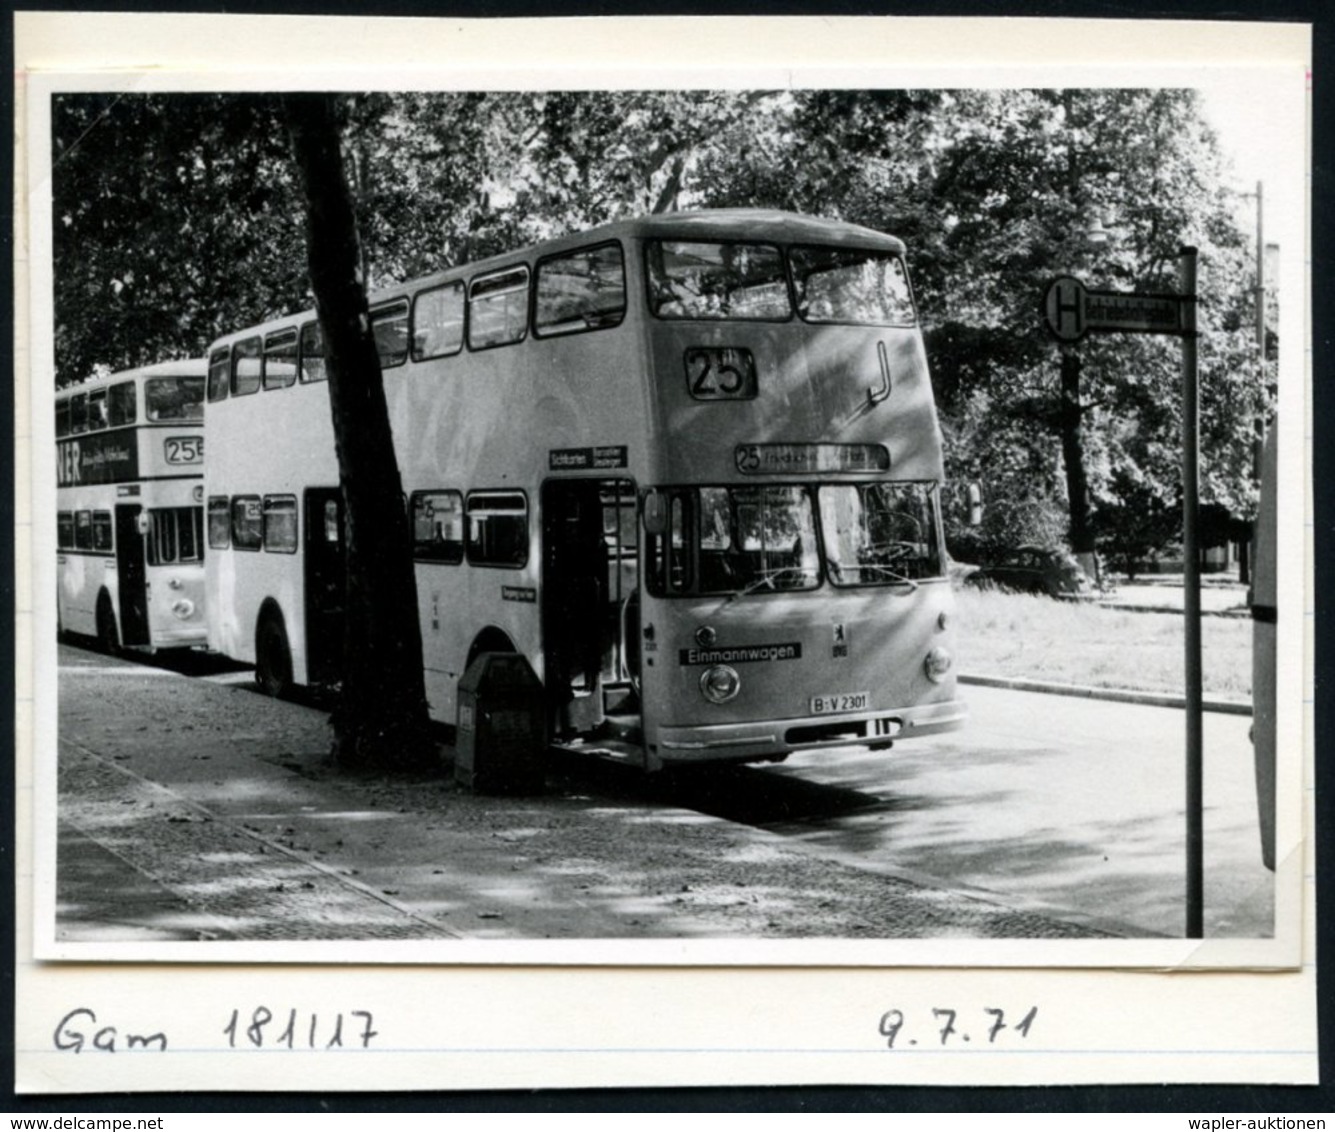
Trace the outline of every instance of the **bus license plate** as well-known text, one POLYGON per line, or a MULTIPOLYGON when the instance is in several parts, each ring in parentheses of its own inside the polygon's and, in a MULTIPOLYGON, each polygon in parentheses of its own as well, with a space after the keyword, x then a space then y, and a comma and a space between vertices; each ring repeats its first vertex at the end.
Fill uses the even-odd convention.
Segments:
POLYGON ((813 696, 810 701, 810 712, 814 715, 832 714, 866 710, 869 705, 869 691, 813 696))

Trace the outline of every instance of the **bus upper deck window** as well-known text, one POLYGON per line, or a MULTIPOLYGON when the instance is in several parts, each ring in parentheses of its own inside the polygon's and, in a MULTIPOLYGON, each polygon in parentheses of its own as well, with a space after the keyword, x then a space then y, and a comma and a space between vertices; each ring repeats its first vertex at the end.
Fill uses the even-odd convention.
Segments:
POLYGON ((318 321, 311 321, 302 326, 300 334, 300 382, 305 383, 326 381, 327 375, 322 333, 318 321))
POLYGON ((463 284, 460 280, 420 292, 414 297, 412 311, 412 356, 415 361, 458 354, 463 344, 464 312, 463 284))
POLYGON ((408 356, 408 301, 403 299, 371 311, 371 326, 382 370, 404 364, 408 356))
POLYGON ((626 311, 626 289, 623 259, 620 244, 606 244, 539 262, 536 273, 534 330, 537 337, 552 336, 614 326, 620 323, 626 311))
POLYGON ((70 401, 62 399, 56 403, 55 410, 56 417, 55 434, 58 438, 68 436, 71 430, 70 419, 70 401))
POLYGON ((104 387, 90 392, 88 396, 88 431, 96 431, 108 428, 107 391, 104 387))
POLYGON ((207 397, 209 402, 221 401, 228 396, 230 376, 230 351, 224 348, 214 352, 210 357, 207 384, 207 397))
POLYGON ((739 243, 710 243, 663 240, 650 242, 647 249, 648 280, 651 310, 657 317, 665 319, 786 321, 792 314, 782 257, 777 246, 739 243))
POLYGON ((264 350, 262 386, 266 390, 287 388, 296 382, 298 350, 296 329, 292 328, 268 335, 265 341, 264 350))
POLYGON ((144 384, 145 414, 147 419, 154 422, 177 421, 184 422, 193 421, 198 422, 203 420, 204 378, 198 376, 182 375, 149 378, 144 384))
POLYGON ((81 393, 73 396, 70 400, 70 434, 80 434, 88 431, 88 415, 87 394, 81 393))
POLYGON ((231 392, 233 396, 253 394, 260 389, 262 365, 262 352, 261 339, 257 336, 234 344, 232 351, 231 392))
POLYGON ((792 247, 790 253, 799 315, 805 322, 908 326, 915 323, 913 303, 903 263, 899 256, 889 252, 846 248, 792 247))
POLYGON ((474 279, 470 286, 468 305, 468 342, 470 349, 479 350, 521 341, 527 334, 528 266, 519 266, 474 279))
POLYGON ((109 424, 112 428, 135 424, 137 419, 137 404, 136 387, 132 380, 111 385, 108 389, 108 414, 109 424))

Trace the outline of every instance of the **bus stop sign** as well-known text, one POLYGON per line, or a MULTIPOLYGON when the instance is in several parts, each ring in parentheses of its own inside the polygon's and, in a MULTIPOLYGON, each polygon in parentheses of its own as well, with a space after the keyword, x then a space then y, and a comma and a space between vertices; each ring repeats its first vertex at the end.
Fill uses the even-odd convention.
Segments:
POLYGON ((1046 324, 1053 335, 1061 342, 1076 342, 1088 333, 1144 333, 1180 336, 1185 333, 1182 296, 1169 294, 1138 294, 1089 289, 1075 277, 1061 276, 1050 283, 1044 295, 1044 313, 1046 324))

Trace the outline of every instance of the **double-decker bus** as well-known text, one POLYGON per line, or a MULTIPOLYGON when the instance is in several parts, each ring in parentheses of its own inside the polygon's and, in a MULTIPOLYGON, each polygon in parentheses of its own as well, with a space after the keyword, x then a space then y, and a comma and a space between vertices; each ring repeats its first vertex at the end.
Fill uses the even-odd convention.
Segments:
POLYGON ((95 636, 108 652, 124 647, 145 650, 201 646, 207 642, 203 607, 203 413, 207 362, 196 359, 136 368, 56 391, 55 404, 57 467, 58 623, 60 630, 95 636))
MULTIPOLYGON (((942 444, 901 241, 859 226, 770 211, 716 210, 623 221, 380 291, 369 298, 412 533, 426 688, 433 719, 455 722, 457 681, 482 651, 523 653, 547 689, 553 742, 603 752, 652 769, 688 761, 781 759, 794 750, 854 743, 877 745, 957 727, 964 719, 953 672, 952 603, 941 517, 942 444)), ((210 646, 255 666, 266 689, 338 680, 343 603, 343 518, 319 323, 310 311, 228 334, 210 348, 207 587, 210 646)))

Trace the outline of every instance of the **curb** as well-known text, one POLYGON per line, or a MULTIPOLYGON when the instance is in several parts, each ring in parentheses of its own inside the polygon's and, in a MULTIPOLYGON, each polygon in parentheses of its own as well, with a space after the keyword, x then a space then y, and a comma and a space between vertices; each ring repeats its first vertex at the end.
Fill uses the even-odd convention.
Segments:
MULTIPOLYGON (((1171 694, 1064 684, 1026 679, 961 673, 957 678, 961 684, 981 686, 1137 704, 1185 709, 1185 697, 1171 694)), ((1253 714, 1251 704, 1239 701, 1206 700, 1201 704, 1204 711, 1249 716, 1253 714)))
MULTIPOLYGON (((1184 615, 1184 609, 1173 606, 1161 606, 1096 600, 1093 604, 1099 608, 1130 612, 1184 615)), ((1215 610, 1200 610, 1201 617, 1218 617, 1234 619, 1250 619, 1250 608, 1215 610)))

